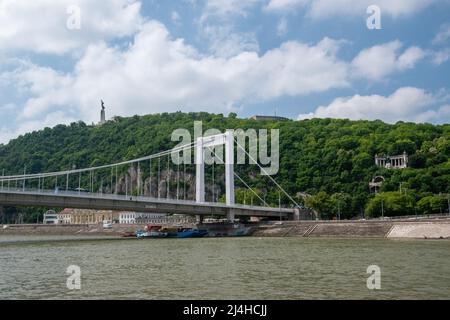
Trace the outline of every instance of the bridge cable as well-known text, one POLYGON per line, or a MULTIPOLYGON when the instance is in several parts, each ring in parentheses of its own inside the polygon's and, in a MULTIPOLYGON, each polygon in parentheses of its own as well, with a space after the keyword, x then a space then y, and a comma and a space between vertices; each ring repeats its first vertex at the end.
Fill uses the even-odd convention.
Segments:
POLYGON ((79 169, 71 170, 58 171, 54 172, 33 174, 4 176, 0 178, 3 181, 7 181, 9 180, 14 181, 18 180, 21 181, 27 179, 36 179, 43 176, 47 177, 51 177, 68 174, 66 173, 72 174, 82 172, 89 172, 109 168, 116 166, 137 163, 137 162, 162 157, 166 155, 190 148, 196 145, 196 142, 192 142, 192 143, 180 146, 141 158, 125 161, 118 163, 111 164, 95 167, 79 169))
POLYGON ((245 152, 248 157, 255 162, 258 166, 281 191, 298 207, 300 207, 300 206, 284 189, 277 183, 275 179, 273 179, 263 167, 259 165, 259 164, 242 146, 238 143, 236 138, 234 138, 238 147, 245 152))
POLYGON ((257 198, 259 198, 259 199, 265 206, 270 207, 265 200, 262 199, 250 186, 246 183, 245 182, 237 173, 234 173, 234 174, 248 189, 254 193, 257 198))

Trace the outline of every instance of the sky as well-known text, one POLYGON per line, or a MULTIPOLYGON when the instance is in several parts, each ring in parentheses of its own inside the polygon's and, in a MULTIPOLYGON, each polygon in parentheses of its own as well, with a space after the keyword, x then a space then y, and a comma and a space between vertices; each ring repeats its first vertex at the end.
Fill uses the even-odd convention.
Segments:
POLYGON ((391 124, 398 121, 448 123, 450 118, 450 0, 181 0, 177 1, 97 0, 0 0, 0 143, 6 143, 24 133, 81 120, 89 124, 100 120, 100 99, 105 101, 107 118, 177 111, 203 111, 227 114, 234 112, 243 118, 255 115, 277 115, 295 119, 323 118, 380 119, 391 124))

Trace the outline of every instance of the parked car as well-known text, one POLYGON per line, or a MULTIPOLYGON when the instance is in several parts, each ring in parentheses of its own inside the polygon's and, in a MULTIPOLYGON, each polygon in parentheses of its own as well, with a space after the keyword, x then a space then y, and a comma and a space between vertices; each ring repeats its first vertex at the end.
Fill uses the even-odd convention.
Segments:
POLYGON ((103 223, 103 228, 106 229, 111 229, 113 225, 112 221, 108 220, 104 220, 103 223))

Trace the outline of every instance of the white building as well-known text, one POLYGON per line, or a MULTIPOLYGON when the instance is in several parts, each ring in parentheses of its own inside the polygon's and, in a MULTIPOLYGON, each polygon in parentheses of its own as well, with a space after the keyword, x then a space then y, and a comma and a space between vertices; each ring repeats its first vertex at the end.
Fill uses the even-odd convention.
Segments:
POLYGON ((58 220, 60 224, 71 224, 72 222, 72 214, 69 213, 67 209, 66 209, 62 211, 58 214, 58 220))
POLYGON ((404 153, 400 155, 390 156, 386 156, 384 155, 380 156, 376 154, 375 157, 375 163, 377 166, 384 167, 388 169, 394 168, 395 169, 400 169, 407 168, 409 159, 408 155, 405 151, 404 153))
POLYGON ((161 224, 168 223, 190 223, 195 222, 195 218, 189 216, 183 215, 171 215, 155 213, 148 213, 126 212, 119 212, 119 224, 146 224, 157 223, 161 224))
POLYGON ((150 213, 125 212, 121 212, 119 215, 119 223, 122 224, 132 224, 149 223, 158 221, 166 218, 166 214, 150 213))

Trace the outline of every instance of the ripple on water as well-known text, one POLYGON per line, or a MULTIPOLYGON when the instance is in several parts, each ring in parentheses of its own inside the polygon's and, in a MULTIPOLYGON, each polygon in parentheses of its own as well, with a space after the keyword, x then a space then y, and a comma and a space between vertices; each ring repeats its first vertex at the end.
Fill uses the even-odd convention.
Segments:
POLYGON ((0 237, 0 299, 32 298, 49 299, 102 299, 106 298, 125 299, 381 299, 433 299, 450 299, 450 270, 447 266, 450 259, 450 241, 395 241, 384 239, 346 239, 261 238, 167 239, 137 241, 129 240, 102 241, 60 237, 0 237), (69 292, 66 287, 66 268, 70 265, 79 265, 82 272, 82 290, 69 292), (382 290, 372 292, 366 288, 367 267, 373 264, 380 266, 382 273, 382 290))

